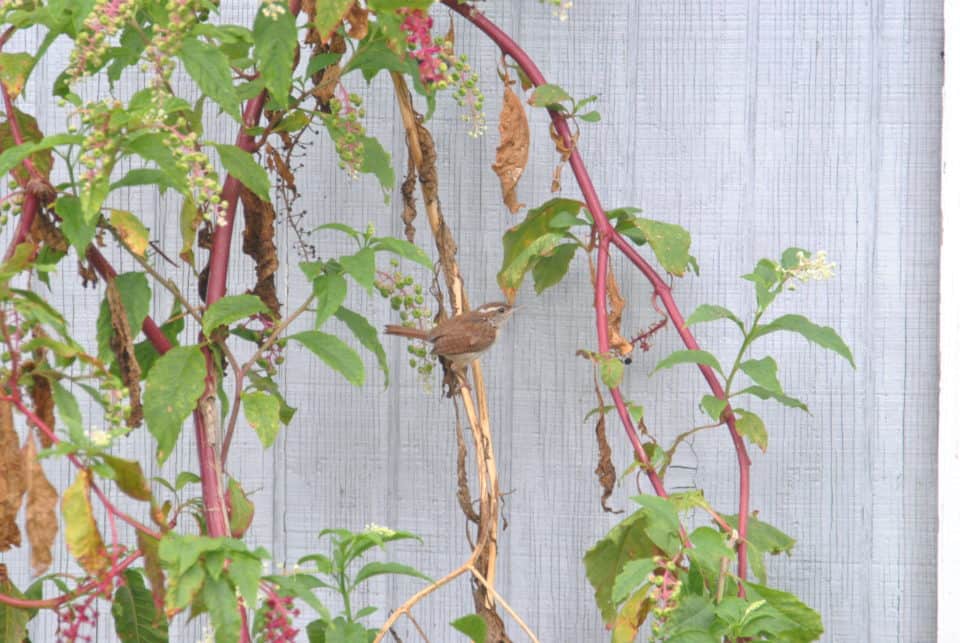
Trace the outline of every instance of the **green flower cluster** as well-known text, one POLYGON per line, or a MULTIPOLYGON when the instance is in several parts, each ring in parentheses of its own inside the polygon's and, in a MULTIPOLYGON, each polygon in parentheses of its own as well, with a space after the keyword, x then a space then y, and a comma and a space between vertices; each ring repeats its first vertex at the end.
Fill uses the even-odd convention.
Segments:
POLYGON ((478 138, 486 132, 487 127, 483 109, 485 98, 478 85, 479 76, 471 67, 466 54, 455 55, 452 42, 437 37, 434 42, 440 47, 439 57, 441 61, 439 67, 445 78, 437 82, 436 86, 441 89, 450 87, 458 105, 468 111, 460 117, 472 128, 467 134, 473 138, 478 138))
POLYGON ((77 35, 74 48, 71 52, 67 75, 75 81, 99 68, 104 62, 109 46, 108 40, 118 32, 136 13, 138 3, 134 0, 96 0, 81 29, 77 35))
POLYGON ((362 97, 354 93, 348 93, 341 87, 341 97, 331 99, 329 103, 330 113, 321 115, 335 145, 336 151, 340 159, 339 167, 347 172, 352 179, 358 178, 363 161, 364 150, 363 141, 366 134, 364 126, 360 121, 365 115, 365 111, 362 105, 362 97))
MULTIPOLYGON (((428 328, 433 312, 424 305, 423 286, 415 283, 413 277, 401 273, 398 268, 399 262, 395 258, 391 262, 392 272, 380 271, 374 284, 379 293, 390 301, 392 309, 399 312, 402 325, 412 328, 428 328)), ((426 382, 433 371, 434 359, 428 344, 422 341, 412 340, 406 349, 410 355, 409 364, 426 382)))

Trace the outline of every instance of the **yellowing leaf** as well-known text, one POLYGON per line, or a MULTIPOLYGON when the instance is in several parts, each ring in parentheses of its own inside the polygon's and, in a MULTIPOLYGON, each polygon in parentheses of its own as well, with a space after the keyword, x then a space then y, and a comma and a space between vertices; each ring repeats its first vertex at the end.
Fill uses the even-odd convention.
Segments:
POLYGON ((149 244, 149 231, 132 212, 120 210, 111 210, 110 224, 117 232, 122 242, 137 256, 143 257, 149 244))
POLYGON ((91 475, 88 470, 81 470, 73 484, 65 490, 61 503, 61 509, 65 525, 65 537, 68 549, 83 569, 89 574, 97 576, 109 566, 110 562, 105 550, 105 546, 93 515, 90 499, 91 475))
POLYGON ((0 79, 9 94, 11 99, 16 99, 22 91, 28 75, 34 64, 34 58, 28 54, 24 53, 0 53, 0 79))

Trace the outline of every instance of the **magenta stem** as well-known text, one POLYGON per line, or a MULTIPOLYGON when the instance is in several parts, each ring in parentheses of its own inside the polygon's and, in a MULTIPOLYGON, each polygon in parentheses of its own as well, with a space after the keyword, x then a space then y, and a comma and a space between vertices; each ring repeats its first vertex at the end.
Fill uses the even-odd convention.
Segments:
MULTIPOLYGON (((698 350, 699 346, 689 329, 673 298, 671 288, 648 262, 639 255, 633 246, 614 229, 606 215, 564 116, 559 112, 548 110, 555 130, 559 134, 570 153, 569 162, 599 235, 597 282, 595 288, 596 321, 599 350, 602 354, 610 349, 607 330, 606 285, 609 243, 613 243, 650 282, 685 346, 692 350, 698 350)), ((535 86, 547 83, 544 76, 529 55, 508 35, 473 6, 461 4, 456 0, 442 0, 444 4, 464 17, 490 38, 504 53, 515 61, 535 86)), ((736 429, 735 418, 728 404, 724 416, 737 456, 739 470, 738 541, 738 575, 742 580, 747 578, 747 531, 749 514, 750 462, 745 443, 736 429)), ((619 390, 611 388, 611 393, 629 439, 640 461, 647 465, 647 459, 619 390)), ((700 365, 700 370, 714 396, 724 399, 724 391, 715 373, 708 366, 700 365)), ((651 475, 648 467, 648 476, 660 496, 667 495, 661 481, 651 475)), ((741 583, 740 594, 744 591, 741 583)))

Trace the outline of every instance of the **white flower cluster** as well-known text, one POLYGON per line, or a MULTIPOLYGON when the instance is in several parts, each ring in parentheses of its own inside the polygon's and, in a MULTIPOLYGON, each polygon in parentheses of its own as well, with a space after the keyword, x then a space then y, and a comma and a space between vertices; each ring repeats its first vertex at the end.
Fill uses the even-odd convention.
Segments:
POLYGON ((789 277, 792 277, 804 282, 811 280, 818 281, 830 279, 834 274, 836 263, 827 261, 826 251, 818 251, 815 255, 811 256, 798 251, 798 265, 785 271, 789 277))
POLYGON ((282 0, 262 0, 261 9, 263 15, 275 21, 286 12, 287 8, 285 4, 282 0))
POLYGON ((383 537, 390 537, 396 534, 395 530, 390 529, 390 528, 378 525, 374 523, 370 523, 365 526, 365 531, 369 533, 373 533, 379 535, 383 537))

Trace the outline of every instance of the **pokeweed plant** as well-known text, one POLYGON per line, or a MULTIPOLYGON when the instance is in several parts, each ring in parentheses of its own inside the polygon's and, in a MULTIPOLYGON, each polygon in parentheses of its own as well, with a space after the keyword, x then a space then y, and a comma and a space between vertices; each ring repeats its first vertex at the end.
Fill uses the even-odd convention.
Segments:
MULTIPOLYGON (((454 245, 439 206, 435 148, 425 124, 439 94, 453 96, 473 137, 485 132, 484 97, 468 59, 455 51, 453 30, 434 36, 429 0, 263 0, 248 25, 222 24, 216 0, 6 0, 0 3, 0 81, 5 119, 0 125, 0 174, 7 178, 0 223, 14 229, 0 269, 0 334, 4 344, 0 381, 0 552, 21 545, 20 506, 36 580, 22 592, 0 564, 0 620, 6 641, 26 640, 27 624, 43 609, 55 611, 59 641, 89 640, 101 601, 107 601, 121 641, 167 641, 171 618, 207 614, 213 641, 295 641, 301 603, 317 613, 304 632, 310 641, 379 641, 414 604, 461 574, 473 576, 476 611, 451 622, 473 641, 508 640, 497 604, 533 639, 533 632, 494 589, 500 498, 481 371, 473 365, 473 387, 447 384, 466 409, 478 457, 479 511, 464 482, 457 483, 461 509, 477 530, 467 563, 413 595, 376 631, 360 623, 374 608, 354 609, 353 590, 374 576, 396 574, 430 579, 406 565, 376 561, 351 569, 371 549, 412 535, 375 526, 358 532, 325 530, 333 551, 306 556, 291 573, 270 574, 270 552, 245 542, 254 506, 225 466, 237 427, 246 424, 267 449, 296 414, 276 381, 289 342, 297 343, 356 386, 367 379, 359 353, 327 326, 336 318, 375 359, 387 379, 387 358, 373 323, 344 305, 350 284, 386 297, 405 324, 428 324, 424 287, 401 268, 400 259, 434 271, 434 261, 413 242, 414 188, 419 183, 439 260, 431 293, 442 307, 441 278, 455 313, 468 305, 454 245), (370 173, 388 197, 396 182, 391 157, 365 129, 365 99, 343 81, 350 73, 369 81, 382 72, 390 74, 407 136, 409 170, 401 188, 407 239, 383 237, 353 221, 315 221, 297 210, 296 162, 321 127, 333 142, 337 165, 348 178, 370 173), (95 341, 86 346, 44 293, 63 261, 77 261, 81 282, 103 284, 95 341), (200 472, 179 471, 173 481, 146 478, 144 463, 114 455, 120 436, 151 434, 158 466, 184 441, 183 424, 192 416, 200 472), (37 65, 56 65, 48 50, 68 40, 71 54, 50 89, 64 113, 62 132, 42 133, 36 118, 15 105, 37 65), (150 239, 159 222, 145 213, 113 208, 126 189, 174 192, 180 201, 178 248, 162 248, 150 239), (275 230, 285 222, 293 230, 310 294, 285 314, 274 281, 279 262, 275 230), (244 253, 254 261, 256 282, 244 293, 227 293, 232 238, 242 204, 244 253), (307 241, 309 233, 344 233, 357 244, 350 254, 319 259, 307 241), (67 549, 82 573, 48 573, 57 536, 58 505, 67 549), (237 124, 234 144, 215 142, 204 133, 205 117, 217 114, 237 124), (42 461, 51 457, 70 461, 74 480, 61 492, 47 480, 42 461), (101 248, 129 257, 139 269, 118 274, 101 248), (151 306, 156 291, 165 291, 175 304, 160 322, 151 306), (335 617, 317 590, 338 593, 343 608, 335 617), (40 44, 33 52, 7 50, 22 34, 40 44), (136 508, 118 507, 104 491, 113 484, 136 508), (183 266, 195 277, 188 293, 171 276, 183 266), (408 86, 423 98, 426 115, 414 112, 408 86), (178 69, 192 82, 179 94, 172 80, 178 69), (312 329, 288 332, 301 317, 312 317, 312 329), (82 408, 100 406, 97 428, 82 408), (144 87, 127 97, 119 87, 144 87)), ((632 641, 649 618, 656 640, 814 640, 823 631, 817 614, 795 597, 768 585, 763 556, 790 550, 794 540, 751 515, 747 441, 765 450, 768 431, 758 415, 736 403, 745 395, 806 409, 783 391, 773 357, 754 357, 755 342, 775 331, 791 331, 854 361, 837 333, 795 314, 762 321, 772 301, 798 281, 829 275, 826 258, 793 248, 744 276, 755 286, 757 308, 745 321, 720 305, 701 306, 684 319, 665 280, 637 250, 647 246, 665 272, 678 277, 697 267, 685 229, 641 216, 633 207, 604 211, 577 149, 580 123, 597 123, 596 95, 577 100, 545 79, 524 51, 470 3, 442 1, 493 40, 502 53, 504 93, 496 164, 506 207, 518 213, 516 187, 528 159, 529 129, 516 84, 551 115, 550 135, 561 157, 551 189, 559 191, 562 166, 570 164, 584 200, 551 198, 506 232, 499 284, 511 301, 528 273, 538 293, 561 282, 579 250, 586 252, 594 284, 598 348, 580 352, 594 364, 614 404, 609 408, 596 387, 604 503, 616 479, 605 438, 605 413, 615 408, 653 493, 634 498, 640 507, 586 552, 586 572, 614 641, 632 641), (700 404, 713 423, 686 431, 665 449, 645 427, 643 407, 625 400, 620 388, 624 361, 670 321, 686 345, 655 368, 696 363, 710 387, 700 404), (734 516, 715 511, 703 493, 668 494, 663 479, 677 446, 693 432, 726 425, 740 466, 740 502, 734 516), (608 266, 611 244, 652 284, 666 317, 632 339, 621 335, 625 303, 608 266), (691 325, 731 320, 743 336, 741 351, 726 369, 694 340, 691 325), (714 524, 695 527, 680 516, 701 509, 714 524)), ((410 346, 412 368, 429 378, 433 363, 422 346, 410 346)), ((566 19, 572 2, 547 0, 557 18, 566 19)))

